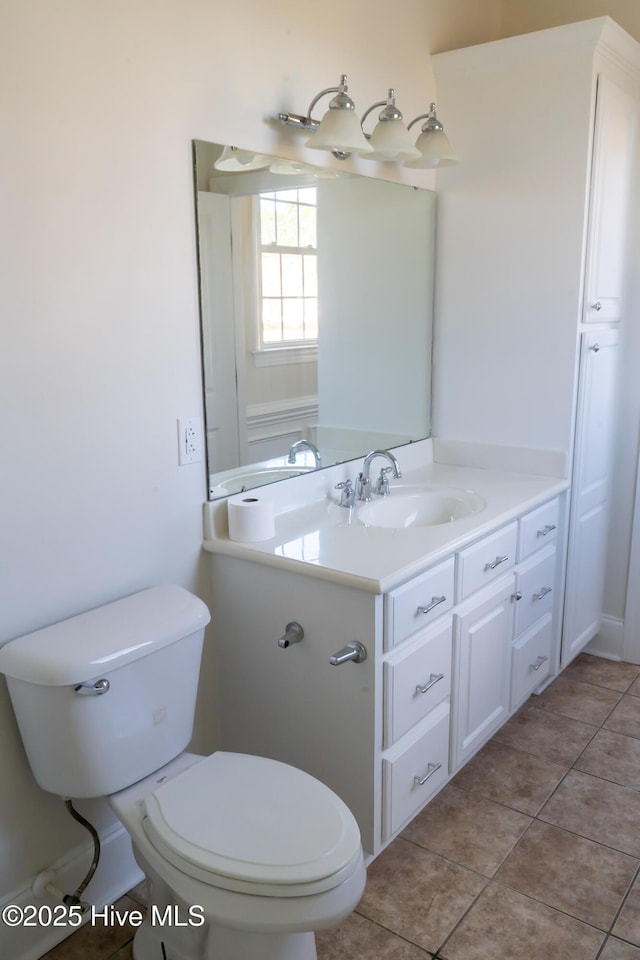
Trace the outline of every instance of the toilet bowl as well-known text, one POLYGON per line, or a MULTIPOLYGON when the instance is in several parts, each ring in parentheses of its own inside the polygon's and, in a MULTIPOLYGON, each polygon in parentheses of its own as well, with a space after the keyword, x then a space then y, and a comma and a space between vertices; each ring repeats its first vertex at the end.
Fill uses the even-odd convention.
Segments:
POLYGON ((111 806, 131 836, 135 858, 151 884, 148 924, 138 930, 134 943, 134 960, 157 960, 163 942, 169 959, 189 960, 193 957, 230 960, 312 960, 316 957, 314 931, 336 925, 353 911, 363 892, 366 875, 358 827, 346 805, 324 785, 296 768, 263 758, 219 752, 205 758, 184 754, 150 777, 108 798, 111 806), (163 924, 166 915, 178 919, 182 926, 163 924))
POLYGON ((316 960, 314 930, 336 925, 354 910, 365 886, 365 869, 358 825, 345 803, 325 785, 301 770, 270 759, 219 751, 206 758, 183 752, 191 737, 201 652, 209 611, 200 600, 178 586, 155 587, 9 642, 0 651, 0 672, 4 673, 31 769, 41 788, 69 799, 106 797, 131 837, 134 854, 149 883, 149 915, 134 937, 134 960, 316 960))

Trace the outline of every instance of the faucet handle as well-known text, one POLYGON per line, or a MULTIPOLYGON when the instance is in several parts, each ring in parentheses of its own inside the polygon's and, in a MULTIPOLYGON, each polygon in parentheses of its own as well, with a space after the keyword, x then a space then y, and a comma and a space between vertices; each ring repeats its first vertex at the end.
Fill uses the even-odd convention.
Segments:
POLYGON ((371 489, 371 483, 369 478, 364 472, 360 472, 356 480, 355 497, 358 500, 368 502, 372 500, 371 489))
POLYGON ((355 492, 353 488, 351 479, 346 480, 335 485, 335 489, 341 490, 341 495, 339 505, 342 507, 350 507, 354 506, 355 500, 355 492))
POLYGON ((388 475, 393 472, 393 468, 389 466, 381 468, 379 476, 376 481, 375 488, 375 493, 380 496, 386 496, 390 494, 390 483, 388 475))

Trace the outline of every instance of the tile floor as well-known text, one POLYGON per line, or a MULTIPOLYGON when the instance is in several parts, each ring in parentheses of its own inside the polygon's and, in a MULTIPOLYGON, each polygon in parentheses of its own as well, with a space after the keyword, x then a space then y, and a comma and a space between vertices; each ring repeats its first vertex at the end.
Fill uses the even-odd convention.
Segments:
MULTIPOLYGON (((532 697, 369 868, 367 888, 355 914, 337 929, 318 934, 318 960, 430 960, 622 960, 640 960, 640 666, 607 661, 583 654, 538 697, 532 697)), ((83 928, 45 956, 49 960, 130 960, 133 929, 83 928)), ((144 892, 137 888, 119 902, 120 908, 135 909, 144 892)))

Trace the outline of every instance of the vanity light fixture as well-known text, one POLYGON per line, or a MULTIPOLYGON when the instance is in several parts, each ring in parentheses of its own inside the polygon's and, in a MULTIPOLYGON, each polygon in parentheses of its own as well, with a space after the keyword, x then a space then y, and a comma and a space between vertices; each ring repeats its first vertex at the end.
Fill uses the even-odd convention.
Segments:
POLYGON ((405 127, 402 114, 396 106, 394 90, 390 87, 386 101, 379 101, 370 106, 359 121, 355 112, 355 104, 348 94, 347 77, 343 73, 339 86, 324 89, 311 100, 305 116, 282 111, 278 116, 281 122, 313 133, 304 145, 310 148, 331 151, 336 158, 344 159, 354 152, 363 158, 387 162, 399 161, 412 168, 433 168, 454 165, 458 160, 444 131, 444 127, 437 117, 435 103, 431 102, 429 112, 418 116, 405 127), (332 93, 336 94, 330 102, 328 110, 320 122, 312 117, 313 109, 321 98, 332 93), (363 125, 370 112, 382 106, 378 121, 370 135, 363 132, 363 125), (409 130, 420 121, 425 121, 415 145, 411 141, 409 130))
POLYGON ((416 148, 419 153, 419 157, 406 161, 405 166, 412 168, 434 168, 454 165, 459 162, 441 123, 438 119, 436 113, 436 104, 432 102, 428 113, 417 117, 409 123, 408 130, 421 120, 426 120, 421 129, 421 133, 416 142, 416 148))
POLYGON ((324 89, 311 100, 305 116, 289 113, 280 113, 279 118, 282 123, 297 126, 305 130, 312 131, 313 135, 305 144, 308 148, 330 150, 338 159, 344 159, 352 153, 364 154, 374 151, 365 137, 355 111, 355 104, 348 94, 347 77, 343 73, 338 86, 324 89), (336 94, 329 103, 329 108, 320 122, 312 118, 312 111, 321 98, 332 93, 336 94))
POLYGON ((378 107, 383 107, 369 140, 372 150, 361 154, 366 159, 385 161, 404 161, 421 158, 421 153, 412 142, 408 129, 403 122, 403 115, 396 106, 394 90, 389 88, 387 100, 376 102, 366 110, 361 119, 361 125, 364 130, 364 122, 371 112, 378 107))

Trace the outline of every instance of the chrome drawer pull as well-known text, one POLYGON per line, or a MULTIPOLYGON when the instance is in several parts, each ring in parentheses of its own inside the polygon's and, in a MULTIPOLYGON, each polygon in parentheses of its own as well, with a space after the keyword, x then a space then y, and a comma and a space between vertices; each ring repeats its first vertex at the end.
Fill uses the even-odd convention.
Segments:
POLYGON ((422 614, 427 614, 438 605, 446 601, 447 597, 443 595, 439 597, 433 596, 430 603, 425 606, 417 606, 417 613, 422 614))
POLYGON ((547 662, 549 658, 546 656, 538 656, 535 664, 529 664, 529 671, 536 671, 540 669, 543 665, 543 664, 547 662))
POLYGON ((514 601, 519 601, 522 599, 523 595, 520 591, 516 591, 516 592, 511 594, 511 600, 514 601))
POLYGON ((424 694, 439 681, 444 678, 444 673, 436 674, 431 673, 429 680, 424 686, 419 684, 415 688, 415 693, 424 694))
POLYGON ((533 593, 533 600, 540 600, 544 598, 548 594, 552 592, 552 587, 543 587, 539 593, 533 593))
POLYGON ((497 556, 493 562, 486 563, 484 569, 486 571, 494 569, 501 564, 509 560, 509 555, 504 555, 502 556, 497 556))
POLYGON ((557 529, 555 523, 550 525, 545 525, 544 529, 537 531, 537 536, 542 537, 546 536, 553 531, 557 529))
POLYGON ((423 777, 414 776, 414 783, 421 786, 425 784, 429 778, 435 774, 441 767, 443 765, 439 762, 437 763, 433 763, 429 762, 427 768, 427 774, 423 777))
POLYGON ((595 310, 599 312, 602 308, 602 305, 600 301, 596 301, 593 305, 593 307, 595 310))
POLYGON ((589 347, 589 349, 596 353, 600 351, 600 344, 596 343, 589 347))

